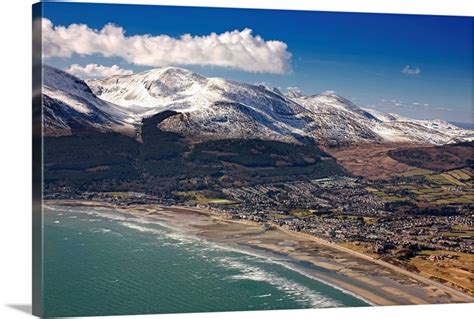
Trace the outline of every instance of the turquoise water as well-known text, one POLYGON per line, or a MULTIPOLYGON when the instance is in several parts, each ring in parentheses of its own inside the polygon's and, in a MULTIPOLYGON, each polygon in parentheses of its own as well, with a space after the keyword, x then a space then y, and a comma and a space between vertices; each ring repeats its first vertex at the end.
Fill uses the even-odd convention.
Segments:
POLYGON ((44 306, 45 316, 73 316, 222 311, 362 306, 367 304, 353 296, 311 278, 281 262, 238 249, 217 244, 192 236, 154 220, 139 218, 110 209, 83 207, 45 207, 44 220, 44 306))

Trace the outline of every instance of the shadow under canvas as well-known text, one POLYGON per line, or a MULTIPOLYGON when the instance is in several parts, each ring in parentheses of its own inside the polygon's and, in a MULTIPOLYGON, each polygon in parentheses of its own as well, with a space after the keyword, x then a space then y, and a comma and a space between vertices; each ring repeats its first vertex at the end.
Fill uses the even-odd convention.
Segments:
POLYGON ((32 305, 30 304, 8 304, 10 305, 6 305, 9 307, 24 313, 31 314, 32 314, 32 305))

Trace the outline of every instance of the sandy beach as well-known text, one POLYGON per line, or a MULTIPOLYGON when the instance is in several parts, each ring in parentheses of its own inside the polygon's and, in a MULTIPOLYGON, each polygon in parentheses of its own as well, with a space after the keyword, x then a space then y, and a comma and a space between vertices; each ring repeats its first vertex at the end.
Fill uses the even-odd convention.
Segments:
POLYGON ((260 224, 251 221, 226 219, 224 215, 212 210, 206 209, 171 206, 147 205, 116 206, 108 203, 89 201, 65 200, 47 200, 44 204, 48 205, 89 206, 114 208, 135 215, 148 218, 155 218, 187 233, 201 237, 211 241, 241 248, 243 250, 265 255, 272 259, 286 263, 307 275, 355 295, 374 305, 400 305, 453 303, 474 302, 474 298, 462 292, 388 263, 360 253, 339 245, 302 233, 298 233, 277 227, 271 230, 265 231, 260 224))

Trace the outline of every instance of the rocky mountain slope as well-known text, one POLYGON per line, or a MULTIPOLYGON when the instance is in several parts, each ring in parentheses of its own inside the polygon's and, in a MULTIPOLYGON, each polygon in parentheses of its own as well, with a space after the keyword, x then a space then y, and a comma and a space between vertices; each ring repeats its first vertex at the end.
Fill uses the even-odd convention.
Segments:
POLYGON ((292 93, 285 95, 275 88, 240 83, 219 78, 207 78, 188 70, 174 67, 161 68, 127 76, 115 76, 84 82, 62 71, 45 66, 44 91, 45 122, 49 131, 70 134, 77 126, 106 131, 133 132, 134 126, 139 126, 143 118, 148 118, 164 111, 173 111, 177 113, 156 124, 161 130, 179 133, 199 140, 213 140, 235 138, 254 138, 290 142, 313 140, 319 143, 334 146, 366 142, 400 142, 440 144, 474 140, 474 131, 462 129, 441 120, 427 121, 409 119, 395 114, 388 114, 358 107, 348 100, 331 92, 308 96, 292 93))
POLYGON ((355 142, 403 142, 429 144, 444 144, 472 140, 474 136, 474 131, 461 129, 445 121, 439 120, 414 120, 395 114, 389 114, 370 109, 361 109, 348 100, 332 92, 325 93, 309 96, 297 96, 293 95, 292 100, 301 105, 309 112, 315 128, 308 133, 320 141, 325 141, 330 144, 351 144, 355 142))
POLYGON ((206 78, 188 70, 172 67, 149 71, 124 77, 120 76, 88 81, 89 86, 100 98, 127 108, 133 113, 141 117, 148 117, 167 110, 172 110, 180 113, 161 122, 160 127, 164 130, 180 133, 197 138, 219 139, 224 138, 260 138, 273 140, 294 141, 298 138, 305 135, 304 129, 308 126, 310 119, 304 118, 305 111, 303 107, 284 96, 279 92, 263 87, 234 82, 218 78, 206 78))
POLYGON ((93 93, 85 82, 65 72, 49 66, 43 66, 43 87, 42 92, 43 114, 43 129, 45 135, 54 135, 58 136, 67 135, 71 135, 77 132, 89 131, 110 132, 119 132, 125 135, 134 136, 136 131, 135 124, 137 120, 127 111, 118 106, 100 99, 93 93))

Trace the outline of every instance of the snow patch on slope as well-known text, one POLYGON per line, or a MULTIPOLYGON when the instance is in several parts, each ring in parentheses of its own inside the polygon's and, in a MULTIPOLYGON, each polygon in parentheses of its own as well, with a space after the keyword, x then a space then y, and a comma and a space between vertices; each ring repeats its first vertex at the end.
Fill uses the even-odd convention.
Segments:
POLYGON ((76 77, 58 69, 45 65, 42 70, 43 72, 43 86, 42 90, 43 98, 43 109, 45 128, 45 133, 53 135, 71 135, 73 130, 71 126, 77 126, 85 128, 91 128, 97 131, 105 132, 110 131, 116 131, 131 136, 135 136, 135 129, 134 125, 138 119, 122 108, 97 98, 85 82, 76 77))
POLYGON ((461 129, 447 122, 438 120, 432 121, 414 120, 395 114, 360 108, 350 101, 330 91, 315 95, 306 96, 292 92, 284 95, 277 89, 261 85, 251 85, 219 78, 208 78, 186 69, 174 67, 164 67, 136 74, 113 76, 100 79, 87 80, 87 84, 72 76, 64 80, 65 75, 58 76, 54 72, 49 80, 45 82, 45 94, 50 94, 55 98, 62 101, 78 112, 89 114, 97 109, 124 125, 139 125, 142 119, 170 109, 181 114, 164 119, 159 125, 161 129, 181 133, 191 137, 202 137, 214 139, 229 138, 259 138, 294 142, 308 139, 331 145, 340 145, 363 142, 402 142, 442 144, 474 140, 474 132, 461 129))

